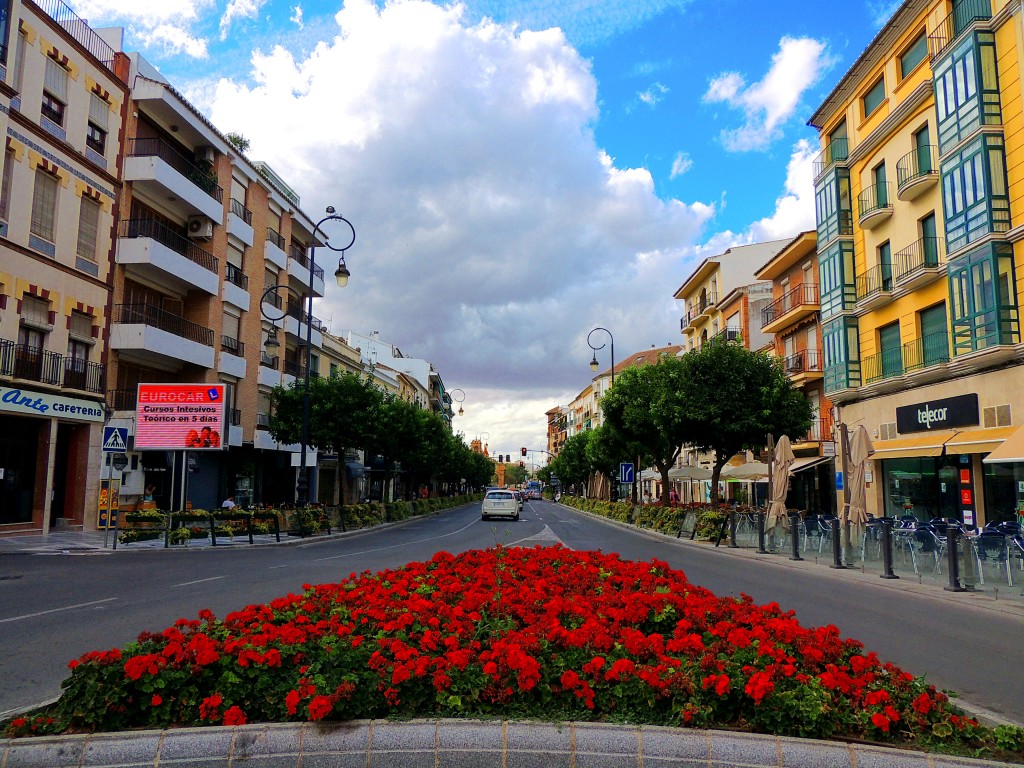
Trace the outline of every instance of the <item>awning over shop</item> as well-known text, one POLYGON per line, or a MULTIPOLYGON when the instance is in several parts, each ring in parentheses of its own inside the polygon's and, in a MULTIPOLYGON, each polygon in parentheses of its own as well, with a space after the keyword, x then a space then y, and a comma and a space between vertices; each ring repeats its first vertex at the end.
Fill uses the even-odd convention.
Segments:
POLYGON ((794 460, 789 469, 791 475, 804 470, 810 469, 831 460, 831 457, 823 457, 814 456, 808 457, 798 458, 794 460))
POLYGON ((347 462, 346 467, 348 476, 351 478, 359 478, 365 476, 366 468, 361 462, 347 462))
POLYGON ((641 480, 661 480, 661 475, 659 471, 652 469, 646 469, 641 472, 641 480))
POLYGON ((1019 427, 1000 445, 993 450, 987 457, 983 459, 983 463, 1005 463, 1024 462, 1024 427, 1019 427))
POLYGON ((1008 438, 1016 432, 1016 428, 1012 427, 997 428, 965 431, 959 432, 952 438, 945 443, 946 454, 965 454, 990 453, 1000 446, 1008 438))
POLYGON ((880 441, 874 443, 875 452, 870 455, 869 459, 873 461, 902 458, 921 457, 933 457, 941 455, 945 443, 957 433, 951 430, 935 430, 914 437, 894 440, 880 441))

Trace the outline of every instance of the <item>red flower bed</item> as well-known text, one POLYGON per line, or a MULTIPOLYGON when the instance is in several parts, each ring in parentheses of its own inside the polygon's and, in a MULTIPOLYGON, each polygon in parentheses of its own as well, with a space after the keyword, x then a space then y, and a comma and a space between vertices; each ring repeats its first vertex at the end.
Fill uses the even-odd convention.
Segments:
POLYGON ((297 720, 344 719, 389 716, 486 716, 616 720, 656 724, 746 728, 764 732, 821 737, 836 735, 884 740, 935 738, 966 742, 982 730, 950 706, 947 696, 840 636, 836 627, 805 628, 775 604, 756 606, 750 599, 718 598, 660 562, 624 562, 615 555, 571 551, 556 547, 439 553, 430 561, 317 586, 216 619, 206 610, 159 633, 144 633, 126 649, 88 653, 72 663, 62 698, 43 713, 8 723, 8 734, 297 720))

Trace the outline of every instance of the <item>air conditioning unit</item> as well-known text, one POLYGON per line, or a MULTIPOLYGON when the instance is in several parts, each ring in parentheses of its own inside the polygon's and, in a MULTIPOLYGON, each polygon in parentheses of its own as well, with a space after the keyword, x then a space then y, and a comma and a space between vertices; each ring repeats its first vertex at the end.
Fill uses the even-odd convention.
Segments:
POLYGON ((198 146, 195 151, 195 155, 196 159, 210 164, 214 164, 216 159, 216 154, 215 149, 211 146, 198 146))
POLYGON ((188 234, 190 238, 206 240, 212 238, 214 222, 206 216, 199 215, 189 217, 188 222, 188 234))

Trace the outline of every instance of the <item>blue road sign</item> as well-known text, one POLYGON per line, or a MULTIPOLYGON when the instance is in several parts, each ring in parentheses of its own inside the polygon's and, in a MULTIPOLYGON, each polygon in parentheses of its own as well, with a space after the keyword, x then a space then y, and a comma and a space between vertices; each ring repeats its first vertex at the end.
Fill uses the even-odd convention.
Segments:
POLYGON ((619 483, 633 483, 635 480, 635 471, 634 464, 630 462, 622 462, 620 465, 619 483))
POLYGON ((102 450, 103 452, 118 453, 123 453, 127 451, 128 428, 112 427, 104 427, 102 450))
POLYGON ((844 490, 844 479, 843 472, 836 472, 836 490, 844 490))

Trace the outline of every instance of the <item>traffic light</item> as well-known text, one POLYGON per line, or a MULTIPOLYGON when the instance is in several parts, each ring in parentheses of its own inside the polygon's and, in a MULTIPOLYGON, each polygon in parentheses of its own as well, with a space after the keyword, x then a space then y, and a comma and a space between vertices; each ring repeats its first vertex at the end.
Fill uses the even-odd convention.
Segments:
POLYGON ((525 468, 525 462, 521 461, 519 463, 519 467, 521 468, 525 468))
POLYGON ((524 457, 528 456, 527 455, 527 449, 526 447, 522 447, 521 450, 521 455, 524 457))

